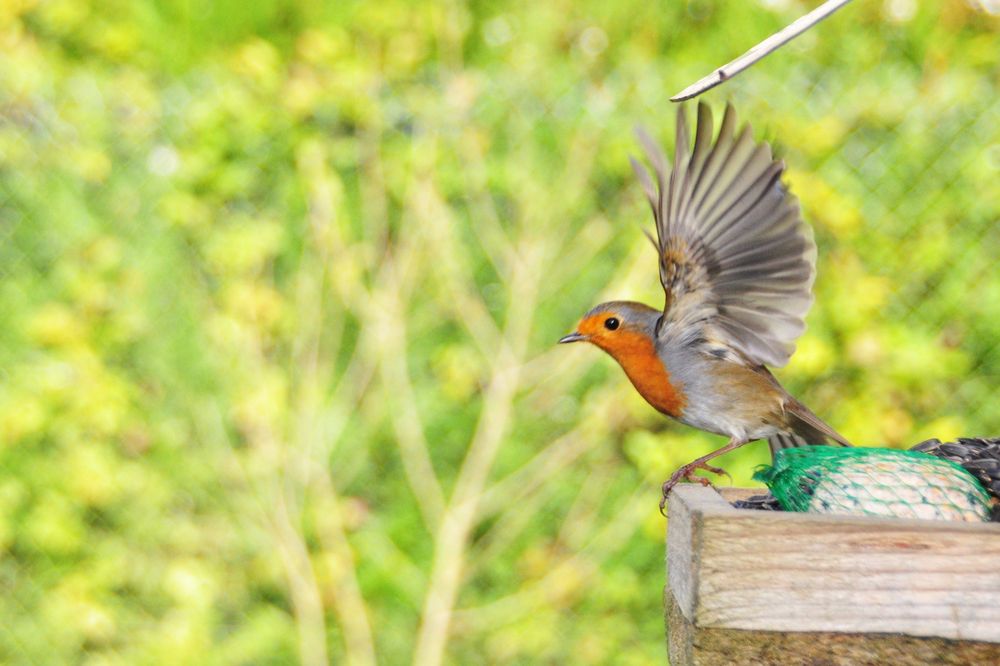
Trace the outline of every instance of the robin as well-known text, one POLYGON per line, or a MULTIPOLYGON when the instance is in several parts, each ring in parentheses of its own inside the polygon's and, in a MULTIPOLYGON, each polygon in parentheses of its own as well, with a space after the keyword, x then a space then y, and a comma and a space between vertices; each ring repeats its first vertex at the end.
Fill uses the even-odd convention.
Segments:
POLYGON ((782 184, 783 162, 773 160, 769 144, 754 142, 749 125, 736 134, 736 116, 732 106, 727 106, 718 136, 713 143, 713 117, 707 106, 700 103, 693 149, 683 107, 678 112, 673 168, 669 172, 665 156, 647 133, 637 132, 655 174, 656 185, 645 168, 632 158, 632 164, 651 206, 656 226, 656 240, 647 234, 658 251, 660 280, 666 295, 662 311, 637 302, 615 301, 596 305, 560 343, 587 341, 604 350, 617 361, 639 393, 657 410, 685 424, 730 438, 726 445, 678 469, 662 486, 661 511, 672 488, 682 479, 708 484, 708 480, 694 474, 697 469, 725 475, 725 470, 706 464, 712 459, 758 439, 768 439, 773 450, 809 444, 849 445, 848 441, 787 392, 765 366, 784 366, 794 350, 794 343, 805 328, 803 319, 812 303, 811 288, 815 278, 816 247, 810 227, 802 220, 796 200, 782 184))

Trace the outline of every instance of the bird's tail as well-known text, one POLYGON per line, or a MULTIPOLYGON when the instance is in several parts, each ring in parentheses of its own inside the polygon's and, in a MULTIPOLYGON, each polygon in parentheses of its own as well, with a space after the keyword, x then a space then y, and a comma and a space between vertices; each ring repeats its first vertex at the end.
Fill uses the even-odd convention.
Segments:
POLYGON ((824 422, 806 407, 793 398, 785 407, 788 420, 788 431, 774 435, 767 440, 773 457, 775 453, 783 449, 803 447, 813 445, 852 446, 847 440, 824 422))
POLYGON ((776 453, 781 450, 809 446, 809 442, 800 436, 791 434, 779 433, 768 438, 767 440, 771 453, 773 459, 776 453))

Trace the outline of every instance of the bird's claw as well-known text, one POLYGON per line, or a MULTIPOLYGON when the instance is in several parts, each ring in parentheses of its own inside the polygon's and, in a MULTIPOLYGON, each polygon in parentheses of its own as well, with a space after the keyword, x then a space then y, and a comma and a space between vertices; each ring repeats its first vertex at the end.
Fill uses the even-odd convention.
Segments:
POLYGON ((726 476, 732 483, 732 478, 730 474, 725 470, 719 467, 712 466, 707 464, 703 464, 700 468, 720 476, 726 476))
POLYGON ((662 485, 662 496, 659 505, 661 514, 664 514, 666 504, 668 496, 672 489, 682 480, 686 480, 699 483, 703 486, 711 486, 710 481, 706 478, 695 474, 694 472, 699 469, 707 471, 717 475, 725 475, 732 483, 732 476, 722 468, 709 465, 705 463, 691 463, 680 468, 662 485))

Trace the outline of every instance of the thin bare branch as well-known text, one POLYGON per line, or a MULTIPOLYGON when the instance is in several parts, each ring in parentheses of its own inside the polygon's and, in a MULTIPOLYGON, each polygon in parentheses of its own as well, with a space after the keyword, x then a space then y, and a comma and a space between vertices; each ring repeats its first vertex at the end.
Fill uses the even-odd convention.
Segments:
MULTIPOLYGON (((522 493, 520 498, 509 504, 517 510, 504 511, 490 528, 477 538, 474 559, 470 557, 469 572, 470 576, 488 567, 492 559, 499 556, 512 545, 533 520, 537 520, 544 505, 554 494, 561 491, 561 487, 553 482, 537 486, 532 493, 522 493)), ((559 509, 564 516, 563 526, 553 541, 557 543, 568 544, 574 548, 579 544, 566 540, 572 531, 590 529, 596 514, 592 504, 587 504, 584 498, 594 494, 604 494, 610 486, 605 477, 611 473, 611 467, 599 465, 590 470, 585 481, 577 485, 577 497, 566 510, 559 509)))
MULTIPOLYGON (((331 402, 325 403, 322 397, 323 379, 332 363, 330 357, 320 349, 323 329, 322 299, 308 290, 298 302, 301 331, 296 340, 300 352, 293 355, 298 378, 295 395, 293 429, 289 450, 291 468, 285 476, 284 500, 279 502, 287 515, 290 509, 285 505, 293 500, 299 505, 295 513, 299 516, 307 494, 322 498, 324 511, 316 532, 326 557, 315 565, 327 567, 331 602, 339 623, 345 646, 346 663, 358 666, 375 665, 375 647, 368 617, 368 610, 358 582, 355 554, 348 540, 341 514, 341 497, 323 463, 334 441, 324 436, 324 417, 331 411, 342 412, 344 422, 349 408, 358 402, 367 389, 368 381, 345 382, 363 373, 371 376, 373 368, 360 369, 362 354, 356 349, 348 365, 348 374, 338 384, 331 402)), ((298 553, 307 546, 300 537, 294 555, 311 567, 310 552, 298 553)), ((289 522, 279 530, 288 540, 297 529, 289 522)), ((323 273, 324 268, 311 266, 302 275, 303 283, 308 282, 307 276, 316 272, 323 273)), ((323 596, 319 596, 321 614, 323 596)), ((310 587, 302 586, 307 594, 310 587)))
MULTIPOLYGON (((509 427, 516 394, 523 386, 521 381, 528 341, 540 291, 547 278, 545 268, 552 259, 553 248, 548 236, 533 238, 531 233, 541 228, 541 221, 530 214, 521 219, 521 244, 512 255, 508 272, 512 275, 507 283, 509 295, 504 328, 495 352, 489 356, 491 376, 483 396, 483 408, 439 530, 435 536, 434 558, 419 630, 413 664, 420 666, 436 666, 442 662, 461 583, 465 574, 469 535, 476 523, 485 487, 503 438, 509 427)), ((581 147, 573 152, 584 164, 571 163, 566 166, 577 178, 567 178, 574 191, 585 187, 592 169, 594 147, 585 144, 581 133, 571 145, 581 147)), ((574 199, 573 192, 562 191, 561 206, 574 199)), ((557 217, 556 205, 538 207, 557 217)), ((546 193, 540 190, 539 197, 544 198, 546 193)))
POLYGON ((826 18, 852 0, 828 0, 821 5, 758 44, 738 58, 724 65, 686 88, 672 97, 670 101, 679 102, 693 98, 711 89, 732 78, 826 18))
POLYGON ((521 467, 495 483, 482 494, 482 511, 484 516, 489 516, 502 511, 527 493, 532 492, 571 464, 596 443, 586 435, 582 427, 578 427, 564 434, 550 443, 521 467))
POLYGON ((431 178, 425 178, 415 184, 412 202, 419 228, 423 229, 433 237, 433 249, 429 249, 428 256, 433 256, 435 263, 434 278, 442 281, 444 292, 450 294, 451 308, 457 314, 456 321, 467 329, 472 340, 486 359, 493 356, 500 341, 500 330, 493 320, 481 295, 472 293, 476 285, 465 249, 459 246, 458 230, 459 226, 454 210, 445 202, 431 178))
POLYGON ((417 639, 414 661, 415 666, 435 666, 442 663, 453 612, 463 574, 468 536, 474 525, 482 491, 509 423, 514 397, 519 384, 519 369, 529 335, 539 280, 541 252, 525 250, 523 259, 517 263, 510 284, 511 297, 504 336, 505 344, 499 349, 493 366, 492 377, 483 395, 483 408, 467 454, 459 472, 454 492, 435 540, 435 555, 417 639))
POLYGON ((376 663, 375 648, 368 610, 357 575, 357 567, 353 549, 348 540, 341 514, 341 499, 329 476, 321 476, 318 490, 331 500, 325 505, 331 508, 324 517, 324 528, 321 532, 320 539, 323 546, 335 559, 328 574, 332 581, 332 604, 337 615, 345 642, 347 662, 353 666, 372 666, 376 663))
POLYGON ((301 663, 316 666, 321 666, 329 663, 326 642, 325 615, 322 599, 308 549, 301 534, 292 523, 285 500, 284 493, 276 492, 275 496, 276 504, 271 516, 279 553, 283 563, 299 635, 299 656, 301 663))
POLYGON ((550 601, 551 590, 556 587, 553 582, 567 569, 586 569, 601 566, 605 561, 623 548, 641 524, 643 517, 649 509, 649 486, 639 486, 621 505, 615 516, 606 521, 603 528, 584 546, 576 550, 562 561, 553 564, 545 576, 524 586, 512 594, 478 606, 455 610, 456 621, 465 627, 492 628, 510 622, 531 612, 550 601))
POLYGON ((443 492, 431 460, 430 451, 407 364, 408 343, 405 322, 405 312, 399 297, 399 283, 394 277, 389 277, 383 294, 374 304, 381 313, 377 341, 381 357, 380 364, 383 388, 388 391, 395 406, 390 412, 406 476, 425 524, 430 532, 434 533, 440 524, 445 504, 443 492))

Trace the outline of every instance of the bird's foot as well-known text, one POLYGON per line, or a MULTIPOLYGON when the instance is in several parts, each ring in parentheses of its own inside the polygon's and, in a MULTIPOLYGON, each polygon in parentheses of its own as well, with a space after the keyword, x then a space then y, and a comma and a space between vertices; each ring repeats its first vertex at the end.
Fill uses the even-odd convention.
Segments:
POLYGON ((732 481, 732 477, 722 468, 710 465, 704 462, 696 461, 680 467, 662 486, 662 495, 659 507, 662 515, 666 505, 668 495, 674 487, 682 480, 686 480, 699 483, 703 486, 711 486, 710 481, 706 478, 695 474, 695 470, 704 470, 717 475, 724 475, 732 481))

